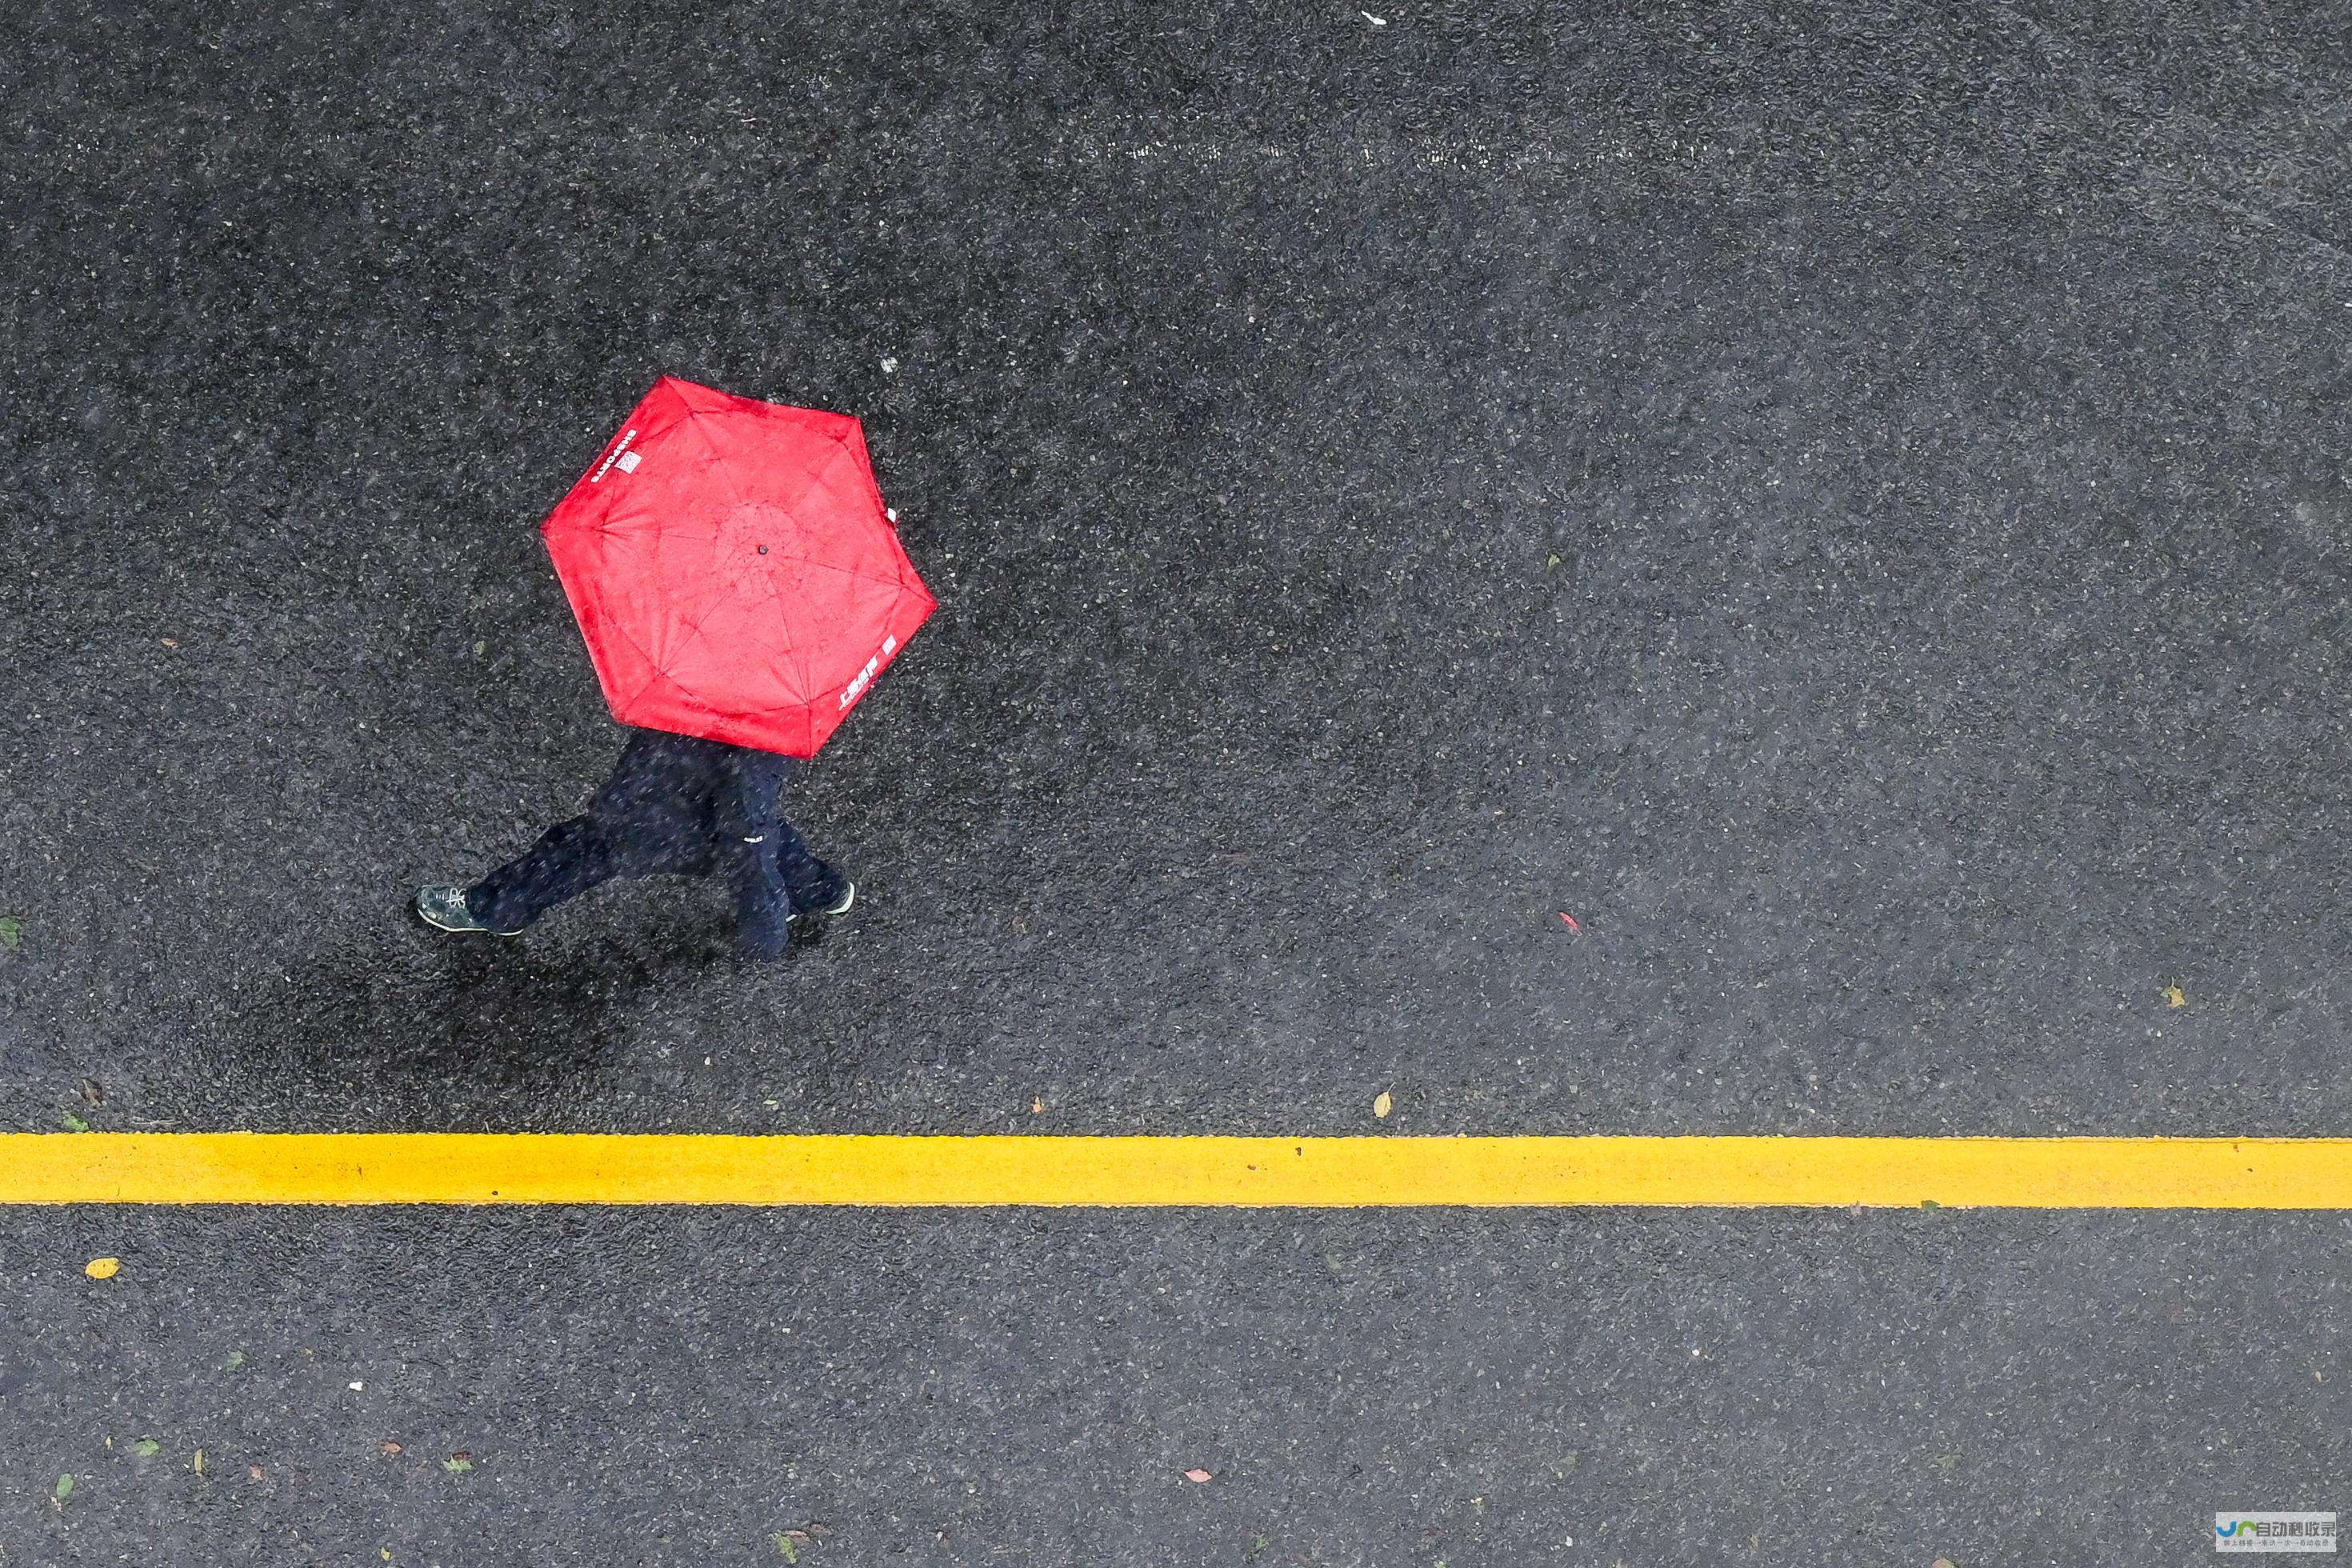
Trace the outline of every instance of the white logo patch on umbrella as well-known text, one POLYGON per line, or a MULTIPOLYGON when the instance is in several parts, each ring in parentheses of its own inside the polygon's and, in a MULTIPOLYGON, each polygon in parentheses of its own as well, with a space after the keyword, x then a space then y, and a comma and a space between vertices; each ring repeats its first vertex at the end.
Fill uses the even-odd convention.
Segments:
POLYGON ((893 653, 898 646, 894 636, 886 636, 881 651, 867 661, 859 673, 845 689, 840 699, 840 706, 845 709, 856 700, 877 674, 882 659, 893 653))

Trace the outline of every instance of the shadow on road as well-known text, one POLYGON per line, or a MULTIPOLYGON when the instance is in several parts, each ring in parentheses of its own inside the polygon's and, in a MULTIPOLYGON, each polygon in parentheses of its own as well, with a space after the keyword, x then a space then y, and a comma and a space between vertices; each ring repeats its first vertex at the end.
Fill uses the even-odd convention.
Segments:
POLYGON ((698 931, 609 934, 564 930, 514 940, 446 937, 411 919, 351 934, 309 960, 242 992, 228 1010, 229 1037, 215 1064, 226 1078, 264 1077, 237 1086, 241 1098, 287 1112, 357 1119, 373 1126, 524 1128, 570 1123, 572 1108, 592 1108, 610 1093, 621 1040, 642 1051, 649 1016, 666 1006, 698 1014, 698 979, 723 980, 740 965, 721 936, 698 931))

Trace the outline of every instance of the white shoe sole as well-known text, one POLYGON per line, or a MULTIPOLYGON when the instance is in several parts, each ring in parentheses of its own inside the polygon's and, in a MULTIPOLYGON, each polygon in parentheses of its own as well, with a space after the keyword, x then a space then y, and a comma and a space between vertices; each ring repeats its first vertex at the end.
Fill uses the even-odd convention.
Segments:
POLYGON ((446 924, 423 914, 419 910, 420 916, 429 926, 451 934, 486 934, 511 938, 520 935, 520 931, 498 931, 488 928, 473 925, 457 925, 446 924))
POLYGON ((788 921, 814 916, 828 918, 845 912, 855 905, 857 886, 851 880, 840 904, 829 910, 820 910, 799 911, 788 915, 788 921))

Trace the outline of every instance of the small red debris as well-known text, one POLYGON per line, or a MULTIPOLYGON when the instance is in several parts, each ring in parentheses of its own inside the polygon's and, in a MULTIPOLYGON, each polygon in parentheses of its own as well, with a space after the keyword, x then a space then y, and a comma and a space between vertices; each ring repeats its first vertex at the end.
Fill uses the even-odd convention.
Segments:
POLYGON ((1203 1469, 1195 1468, 1186 1469, 1183 1473, 1187 1479, 1197 1484, 1205 1484, 1213 1480, 1213 1473, 1203 1469))
POLYGON ((1580 934, 1581 929, 1580 924, 1575 920, 1573 916, 1565 911, 1560 911, 1559 917, 1571 931, 1580 934))

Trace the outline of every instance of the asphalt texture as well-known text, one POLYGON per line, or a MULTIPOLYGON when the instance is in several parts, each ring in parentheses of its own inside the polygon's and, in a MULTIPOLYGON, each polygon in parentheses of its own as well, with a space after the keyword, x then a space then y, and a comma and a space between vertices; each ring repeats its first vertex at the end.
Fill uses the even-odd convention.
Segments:
MULTIPOLYGON (((2100 18, 2059 6, 1638 6, 358 7, 37 5, 0 43, 1 305, 0 1058, 6 1127, 995 1131, 2352 1132, 2344 719, 2352 517, 2352 8, 2174 4, 2100 18), (583 803, 621 744, 533 529, 656 374, 857 414, 939 611, 792 793, 795 819, 859 880, 859 906, 765 969, 730 957, 719 890, 683 883, 607 888, 507 945, 425 931, 404 910, 416 883, 474 877, 583 803)), ((2133 1563, 2203 1561, 2215 1509, 2352 1507, 2342 1217, 2164 1215, 214 1213, 89 1209, 0 1219, 0 1563, 676 1563, 801 1561, 822 1563, 2133 1563)))

